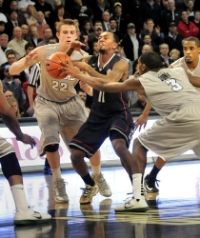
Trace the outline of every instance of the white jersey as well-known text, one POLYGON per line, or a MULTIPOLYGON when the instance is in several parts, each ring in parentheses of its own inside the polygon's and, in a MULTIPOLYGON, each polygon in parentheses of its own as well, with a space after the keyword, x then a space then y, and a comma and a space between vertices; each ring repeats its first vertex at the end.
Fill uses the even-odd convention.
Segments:
MULTIPOLYGON (((178 67, 182 67, 185 71, 188 70, 192 73, 193 73, 194 76, 200 77, 200 55, 199 58, 198 65, 193 70, 189 69, 185 61, 184 57, 183 57, 172 63, 169 67, 172 68, 178 67)), ((199 91, 200 93, 200 88, 196 87, 199 91)))
MULTIPOLYGON (((55 79, 49 75, 47 71, 46 70, 46 63, 49 56, 54 53, 59 51, 59 44, 51 44, 43 46, 42 45, 41 52, 41 59, 40 63, 41 71, 40 81, 40 85, 37 90, 37 94, 42 97, 50 101, 57 102, 66 102, 70 99, 76 95, 76 91, 74 87, 77 84, 78 80, 74 78, 70 77, 67 77, 63 79, 59 80, 55 79)), ((75 51, 70 57, 74 60, 79 60, 84 57, 86 57, 82 55, 86 53, 83 50, 83 54, 79 53, 81 52, 75 51)))
POLYGON ((162 116, 167 115, 174 111, 179 109, 187 104, 195 104, 200 103, 200 94, 196 89, 190 82, 183 68, 181 67, 177 67, 175 68, 165 68, 158 71, 159 72, 150 71, 142 75, 138 78, 145 90, 147 98, 151 103, 153 108, 162 116))

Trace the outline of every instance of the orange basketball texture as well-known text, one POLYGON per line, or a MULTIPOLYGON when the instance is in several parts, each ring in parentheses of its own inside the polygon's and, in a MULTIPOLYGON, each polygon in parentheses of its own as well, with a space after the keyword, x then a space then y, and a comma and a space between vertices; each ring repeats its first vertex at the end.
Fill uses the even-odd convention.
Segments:
POLYGON ((55 79, 64 79, 67 75, 63 73, 62 68, 61 62, 62 63, 66 62, 70 60, 70 57, 63 52, 57 52, 55 53, 54 53, 47 59, 46 64, 46 69, 49 75, 55 79))

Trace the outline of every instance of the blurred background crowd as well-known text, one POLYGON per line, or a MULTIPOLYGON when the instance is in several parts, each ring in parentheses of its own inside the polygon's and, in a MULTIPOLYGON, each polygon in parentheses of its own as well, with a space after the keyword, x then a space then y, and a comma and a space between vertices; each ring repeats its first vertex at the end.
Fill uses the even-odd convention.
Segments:
MULTIPOLYGON (((22 0, 18 1, 14 0, 0 0, 0 79, 2 80, 4 92, 9 102, 16 111, 17 118, 34 116, 33 104, 39 82, 39 73, 37 65, 35 65, 18 75, 13 76, 9 75, 9 66, 15 61, 29 53, 35 47, 47 44, 56 43, 56 24, 61 20, 67 18, 76 19, 78 25, 80 30, 79 35, 79 40, 85 44, 84 50, 93 55, 98 55, 97 41, 100 34, 104 31, 108 31, 115 32, 119 39, 119 45, 116 53, 128 59, 130 63, 130 74, 134 73, 137 60, 141 53, 149 51, 155 51, 159 53, 163 61, 163 64, 167 66, 182 56, 182 39, 185 37, 194 36, 200 38, 200 0, 104 0, 22 0)), ((144 106, 143 101, 138 98, 134 93, 130 93, 130 107, 131 111, 141 110, 144 106)), ((92 99, 88 97, 81 91, 77 89, 88 107, 92 99)))

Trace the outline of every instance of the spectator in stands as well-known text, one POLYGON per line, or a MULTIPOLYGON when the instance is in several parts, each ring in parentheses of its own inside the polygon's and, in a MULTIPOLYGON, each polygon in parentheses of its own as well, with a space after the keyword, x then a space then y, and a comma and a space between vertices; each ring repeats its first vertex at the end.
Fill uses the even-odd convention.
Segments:
POLYGON ((21 24, 26 24, 26 20, 24 17, 24 20, 19 18, 18 16, 18 12, 16 10, 12 10, 9 15, 8 20, 8 22, 6 26, 9 32, 13 32, 14 27, 19 26, 23 25, 21 24))
POLYGON ((95 26, 94 28, 94 32, 90 33, 88 36, 88 43, 91 50, 92 48, 93 41, 99 40, 98 39, 100 35, 103 31, 103 30, 102 26, 98 25, 100 26, 95 26))
MULTIPOLYGON (((14 62, 17 60, 17 53, 12 49, 7 49, 5 53, 6 53, 7 61, 8 62, 3 63, 0 67, 0 77, 1 81, 5 76, 4 73, 4 69, 7 65, 9 66, 14 62)), ((15 77, 19 78, 20 82, 22 83, 26 81, 27 80, 25 72, 24 71, 22 72, 18 75, 15 77)))
POLYGON ((160 18, 161 6, 154 0, 146 0, 141 3, 141 8, 140 10, 142 14, 141 13, 141 18, 142 22, 147 21, 145 20, 150 18, 154 20, 152 21, 154 21, 156 25, 160 23, 160 18))
POLYGON ((23 12, 22 11, 19 7, 20 3, 19 5, 19 1, 15 0, 10 0, 12 1, 8 1, 10 2, 9 7, 7 10, 7 13, 9 16, 10 12, 15 11, 17 12, 18 17, 17 17, 19 22, 22 23, 20 24, 26 23, 26 19, 23 12))
POLYGON ((180 11, 177 9, 175 0, 169 0, 164 2, 167 3, 163 5, 164 7, 164 8, 161 13, 161 20, 160 22, 162 30, 165 33, 163 34, 167 34, 168 33, 169 25, 172 22, 176 22, 177 24, 180 18, 180 11))
POLYGON ((39 42, 43 41, 42 40, 39 35, 38 29, 36 25, 35 24, 30 26, 30 30, 29 34, 30 32, 29 36, 30 34, 29 43, 30 41, 33 45, 34 43, 34 46, 37 46, 39 42))
POLYGON ((109 31, 110 29, 110 21, 111 15, 109 11, 107 10, 105 10, 102 14, 102 21, 103 31, 109 31))
POLYGON ((192 0, 187 0, 189 1, 185 1, 186 10, 185 8, 186 12, 187 11, 189 18, 189 20, 193 21, 194 19, 194 1, 192 0))
POLYGON ((8 90, 4 92, 4 94, 7 99, 14 96, 13 92, 9 90, 8 90))
POLYGON ((126 23, 125 19, 123 15, 123 7, 121 3, 117 1, 117 2, 114 3, 113 8, 113 12, 112 19, 115 19, 117 23, 117 32, 121 33, 120 34, 119 36, 121 40, 121 38, 126 32, 127 21, 126 23))
POLYGON ((14 50, 18 53, 18 58, 20 58, 24 56, 25 54, 25 48, 24 48, 26 43, 28 42, 22 38, 22 32, 21 27, 17 26, 15 26, 13 30, 13 39, 8 42, 8 47, 14 50))
POLYGON ((165 35, 164 42, 166 42, 169 46, 170 50, 174 48, 178 49, 181 53, 182 51, 182 41, 183 37, 182 36, 178 31, 177 24, 175 22, 171 22, 169 25, 169 29, 167 35, 165 35))
POLYGON ((82 26, 83 22, 86 20, 91 20, 92 11, 89 6, 88 4, 87 6, 84 0, 71 0, 71 4, 69 6, 69 12, 71 16, 72 19, 78 19, 81 26, 82 26))
POLYGON ((178 23, 178 30, 179 32, 182 36, 184 38, 191 36, 198 37, 200 30, 193 22, 189 20, 189 17, 187 11, 183 10, 182 12, 181 10, 181 18, 179 22, 178 23))
POLYGON ((27 24, 30 26, 36 24, 37 20, 37 11, 34 5, 31 4, 27 6, 25 13, 24 12, 27 22, 27 24))
POLYGON ((16 76, 11 76, 9 73, 9 65, 6 65, 4 69, 4 74, 5 76, 2 81, 3 87, 4 92, 8 90, 13 92, 14 95, 17 100, 19 107, 21 115, 22 114, 24 114, 26 109, 25 108, 24 109, 26 100, 25 93, 23 91, 20 81, 16 76))
MULTIPOLYGON (((149 52, 153 52, 154 50, 152 45, 148 44, 144 44, 142 47, 139 55, 149 52)), ((133 64, 133 70, 132 70, 134 74, 136 71, 136 67, 138 63, 138 59, 136 59, 133 64)))
POLYGON ((102 21, 102 15, 105 10, 110 10, 110 5, 109 1, 105 0, 95 0, 92 9, 93 7, 93 20, 94 22, 98 20, 98 21, 102 21))
POLYGON ((38 11, 37 14, 37 20, 36 25, 38 33, 39 39, 42 39, 43 41, 44 37, 44 32, 46 28, 49 28, 49 26, 46 21, 44 14, 42 11, 38 11))
MULTIPOLYGON (((200 29, 200 10, 196 10, 194 13, 194 20, 193 21, 196 26, 200 29)), ((200 31, 199 33, 199 39, 200 37, 200 31)))
POLYGON ((85 20, 83 23, 83 24, 80 35, 80 41, 85 44, 85 51, 90 52, 91 50, 91 45, 88 44, 92 44, 92 42, 89 42, 89 36, 92 32, 93 34, 93 25, 91 21, 89 20, 85 20))
POLYGON ((8 48, 7 46, 8 44, 9 38, 7 34, 6 33, 2 33, 1 35, 0 33, 0 65, 1 65, 7 62, 7 60, 6 53, 5 53, 8 48))
POLYGON ((113 18, 111 18, 110 21, 110 30, 108 31, 115 33, 118 37, 120 41, 123 35, 120 34, 122 33, 118 31, 118 29, 117 20, 113 18))
POLYGON ((163 66, 168 67, 173 61, 174 60, 170 58, 169 53, 169 45, 167 43, 163 43, 159 45, 159 51, 163 65, 163 66))
POLYGON ((48 27, 49 28, 44 29, 44 36, 43 40, 38 43, 37 46, 39 46, 49 44, 49 40, 53 38, 53 34, 52 29, 48 27))
POLYGON ((22 34, 22 38, 27 41, 31 40, 30 39, 29 31, 30 29, 28 24, 22 24, 21 26, 22 34))
POLYGON ((149 45, 152 49, 153 48, 154 51, 158 51, 158 46, 153 43, 155 42, 152 42, 152 40, 151 35, 147 34, 146 34, 142 37, 144 38, 140 40, 139 55, 141 54, 143 46, 145 45, 149 45))
POLYGON ((178 60, 181 56, 181 52, 177 49, 175 48, 171 50, 170 50, 169 54, 170 58, 174 61, 178 60))
POLYGON ((123 38, 121 44, 123 46, 124 52, 126 56, 132 63, 138 58, 139 50, 139 41, 136 32, 135 24, 133 23, 129 23, 127 26, 127 32, 125 36, 123 38))
POLYGON ((6 14, 4 14, 4 12, 2 8, 0 8, 0 21, 2 21, 6 23, 8 22, 8 20, 6 14))
POLYGON ((60 21, 67 18, 70 18, 70 15, 68 11, 65 11, 65 8, 63 4, 59 4, 55 6, 55 11, 52 17, 54 18, 53 21, 54 25, 52 29, 54 35, 56 32, 56 30, 55 25, 60 21))
POLYGON ((153 19, 150 18, 148 19, 144 22, 144 24, 143 28, 140 33, 140 38, 143 39, 144 35, 150 35, 152 40, 152 44, 155 45, 156 49, 159 45, 159 44, 163 42, 164 36, 163 31, 162 33, 159 25, 156 26, 153 19))
POLYGON ((54 18, 53 15, 54 15, 54 11, 52 5, 45 0, 39 0, 35 1, 35 7, 38 13, 38 11, 39 11, 43 12, 45 19, 46 20, 48 25, 53 29, 54 25, 54 21, 53 23, 54 18))
POLYGON ((5 33, 9 36, 9 40, 10 38, 12 34, 12 33, 9 32, 6 27, 6 23, 5 22, 0 20, 0 34, 5 33))

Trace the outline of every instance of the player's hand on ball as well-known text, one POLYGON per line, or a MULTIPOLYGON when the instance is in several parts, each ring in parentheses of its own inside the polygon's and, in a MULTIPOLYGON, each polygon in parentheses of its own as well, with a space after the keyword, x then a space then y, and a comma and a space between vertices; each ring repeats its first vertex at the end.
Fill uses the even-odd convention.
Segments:
POLYGON ((70 61, 68 62, 62 62, 62 70, 63 74, 70 75, 75 77, 75 75, 80 73, 80 69, 78 67, 74 66, 72 62, 70 61))

